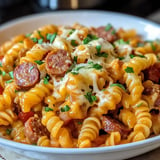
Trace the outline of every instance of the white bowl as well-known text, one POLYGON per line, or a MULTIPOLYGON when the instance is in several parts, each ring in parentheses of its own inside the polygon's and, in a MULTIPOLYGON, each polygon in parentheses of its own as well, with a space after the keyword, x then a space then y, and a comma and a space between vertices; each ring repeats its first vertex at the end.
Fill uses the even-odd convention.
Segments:
MULTIPOLYGON (((117 28, 121 27, 126 28, 135 28, 144 38, 149 40, 153 39, 160 38, 160 25, 154 23, 141 18, 136 17, 128 15, 118 13, 97 11, 62 11, 58 12, 55 12, 40 14, 33 15, 14 20, 5 24, 0 26, 0 36, 1 34, 0 43, 1 43, 7 40, 11 37, 18 34, 31 32, 32 30, 37 28, 46 24, 63 24, 67 25, 72 24, 76 22, 89 26, 96 26, 105 25, 108 23, 110 23, 117 28)), ((30 157, 36 159, 42 160, 46 159, 53 160, 63 160, 61 159, 70 160, 74 159, 77 160, 107 160, 124 159, 139 155, 152 150, 160 146, 160 136, 155 136, 157 137, 150 138, 143 141, 120 145, 115 146, 94 148, 80 149, 50 148, 40 147, 31 145, 23 144, 18 143, 0 138, 0 145, 8 149, 18 153, 24 156, 30 157)))

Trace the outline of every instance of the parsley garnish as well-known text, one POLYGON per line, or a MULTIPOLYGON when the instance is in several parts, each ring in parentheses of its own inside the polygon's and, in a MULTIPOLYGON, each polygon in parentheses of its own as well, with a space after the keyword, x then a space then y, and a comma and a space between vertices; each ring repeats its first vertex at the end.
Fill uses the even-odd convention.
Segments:
POLYGON ((79 44, 75 41, 77 40, 71 40, 71 45, 73 46, 77 46, 79 44))
POLYGON ((124 86, 123 85, 118 83, 113 83, 115 84, 111 84, 110 87, 119 86, 117 87, 124 89, 122 90, 126 90, 124 86))
POLYGON ((53 42, 55 39, 57 35, 57 33, 52 34, 48 33, 46 38, 48 38, 46 39, 50 41, 50 43, 54 43, 53 42))
POLYGON ((113 35, 115 35, 116 31, 114 30, 110 33, 113 35))
POLYGON ((84 94, 85 97, 90 103, 91 104, 98 99, 97 98, 95 95, 92 95, 92 92, 87 92, 85 96, 84 94))
POLYGON ((153 51, 156 51, 156 46, 152 43, 154 42, 150 42, 151 47, 153 51))
POLYGON ((43 39, 38 39, 38 44, 42 44, 43 43, 43 39))
POLYGON ((109 22, 109 24, 107 24, 106 28, 105 26, 105 31, 109 31, 112 27, 112 26, 109 22))
POLYGON ((95 54, 96 56, 101 57, 107 58, 108 56, 108 54, 104 52, 95 54))
POLYGON ((143 103, 142 102, 138 104, 137 103, 136 107, 140 107, 143 103))
POLYGON ((75 30, 76 29, 72 29, 69 33, 70 36, 75 30))
POLYGON ((2 62, 0 62, 0 67, 2 67, 2 62))
POLYGON ((80 66, 75 68, 70 72, 74 75, 80 74, 77 72, 82 68, 84 68, 84 66, 80 66))
POLYGON ((0 75, 5 76, 6 74, 6 72, 1 70, 0 71, 0 75))
POLYGON ((125 70, 126 73, 134 73, 134 71, 132 67, 127 67, 125 70))
POLYGON ((70 110, 70 107, 67 105, 61 108, 61 112, 66 112, 70 110))
POLYGON ((49 107, 45 107, 45 110, 46 112, 53 111, 53 109, 49 107))
POLYGON ((97 53, 100 53, 101 49, 101 45, 97 45, 99 46, 96 46, 97 53))
POLYGON ((120 39, 115 42, 118 42, 120 44, 129 44, 129 41, 125 41, 122 39, 120 39))
POLYGON ((79 121, 76 123, 80 125, 83 123, 79 121))
POLYGON ((118 57, 119 60, 121 60, 125 59, 125 57, 118 57))
POLYGON ((35 60, 34 62, 38 64, 38 65, 42 65, 44 62, 40 60, 35 60))
POLYGON ((10 83, 13 82, 13 79, 9 79, 11 80, 6 81, 6 83, 10 83))
POLYGON ((12 130, 13 129, 8 129, 10 128, 6 129, 6 134, 9 135, 11 134, 12 130))
POLYGON ((73 61, 75 63, 77 63, 77 60, 78 56, 74 56, 73 61))
POLYGON ((130 57, 131 58, 137 57, 146 58, 144 55, 136 55, 131 54, 129 55, 130 57))
POLYGON ((37 31, 37 33, 38 33, 40 38, 43 39, 44 39, 44 38, 40 31, 37 31))
POLYGON ((29 33, 24 36, 29 37, 33 34, 29 33))
POLYGON ((32 67, 31 66, 29 70, 31 73, 31 70, 35 67, 33 66, 32 67))
POLYGON ((19 91, 15 89, 15 93, 18 93, 19 91))
POLYGON ((98 70, 102 69, 102 66, 97 63, 94 64, 93 62, 89 64, 91 64, 91 67, 88 68, 96 68, 94 69, 98 70))
POLYGON ((49 83, 50 75, 49 77, 48 73, 44 79, 44 82, 42 83, 47 84, 49 83))
POLYGON ((9 74, 9 75, 13 80, 14 78, 13 71, 10 71, 9 74))
POLYGON ((39 40, 35 37, 31 38, 31 40, 35 43, 39 42, 37 41, 39 40))
POLYGON ((83 40, 83 44, 88 44, 90 41, 98 39, 99 38, 94 35, 88 34, 86 38, 83 40))

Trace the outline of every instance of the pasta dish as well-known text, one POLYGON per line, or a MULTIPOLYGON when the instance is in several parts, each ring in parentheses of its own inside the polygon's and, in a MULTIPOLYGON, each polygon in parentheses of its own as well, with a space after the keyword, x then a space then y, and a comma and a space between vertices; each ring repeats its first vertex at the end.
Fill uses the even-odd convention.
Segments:
POLYGON ((160 40, 145 40, 137 33, 135 29, 116 29, 110 24, 98 27, 87 27, 77 23, 71 26, 66 26, 62 25, 58 26, 50 24, 39 28, 30 33, 16 36, 4 43, 0 47, 0 137, 22 143, 47 147, 76 148, 85 148, 92 147, 111 146, 139 141, 160 134, 160 56, 160 40))

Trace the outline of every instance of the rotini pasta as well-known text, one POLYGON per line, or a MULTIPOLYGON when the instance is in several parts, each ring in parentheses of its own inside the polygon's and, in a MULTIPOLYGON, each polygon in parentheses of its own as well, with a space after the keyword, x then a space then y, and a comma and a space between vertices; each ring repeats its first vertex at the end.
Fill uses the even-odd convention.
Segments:
POLYGON ((17 142, 46 147, 77 148, 82 148, 119 145, 147 139, 151 136, 160 134, 160 73, 160 43, 158 40, 146 41, 133 29, 127 30, 121 28, 116 30, 111 24, 105 26, 95 27, 87 27, 77 23, 71 26, 58 26, 50 24, 40 27, 32 32, 25 35, 19 35, 4 43, 0 47, 0 137, 12 140, 17 142))

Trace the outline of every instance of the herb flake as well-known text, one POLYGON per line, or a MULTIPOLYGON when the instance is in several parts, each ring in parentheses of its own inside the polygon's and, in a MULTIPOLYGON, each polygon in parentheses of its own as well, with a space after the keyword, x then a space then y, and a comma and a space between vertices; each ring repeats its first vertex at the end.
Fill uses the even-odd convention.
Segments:
POLYGON ((44 81, 43 82, 44 84, 48 84, 49 82, 50 77, 47 73, 46 77, 44 77, 44 81))
POLYGON ((109 31, 112 27, 112 26, 109 22, 109 24, 107 24, 106 28, 105 26, 105 31, 109 31))
POLYGON ((48 33, 46 37, 48 41, 49 39, 50 43, 54 43, 53 42, 55 39, 57 35, 57 33, 53 33, 53 34, 48 33))
POLYGON ((126 73, 134 73, 134 71, 132 67, 127 67, 125 70, 126 73))
POLYGON ((6 134, 9 135, 11 134, 12 130, 12 129, 7 128, 6 130, 6 134))
POLYGON ((38 65, 42 65, 44 62, 40 60, 35 60, 34 62, 38 64, 38 65))
POLYGON ((84 94, 85 97, 90 103, 91 104, 98 99, 97 98, 95 95, 92 95, 92 92, 87 92, 85 96, 84 94))
POLYGON ((61 112, 66 112, 70 110, 70 107, 67 105, 61 108, 61 112))
POLYGON ((9 75, 13 80, 14 78, 13 71, 10 71, 9 74, 9 75))
POLYGON ((77 46, 79 44, 75 41, 77 40, 71 40, 71 45, 73 46, 77 46))
POLYGON ((53 109, 49 107, 45 107, 45 110, 46 112, 53 111, 53 109))
POLYGON ((122 84, 118 83, 114 83, 109 86, 112 87, 116 86, 124 90, 125 91, 126 90, 124 86, 122 84))

